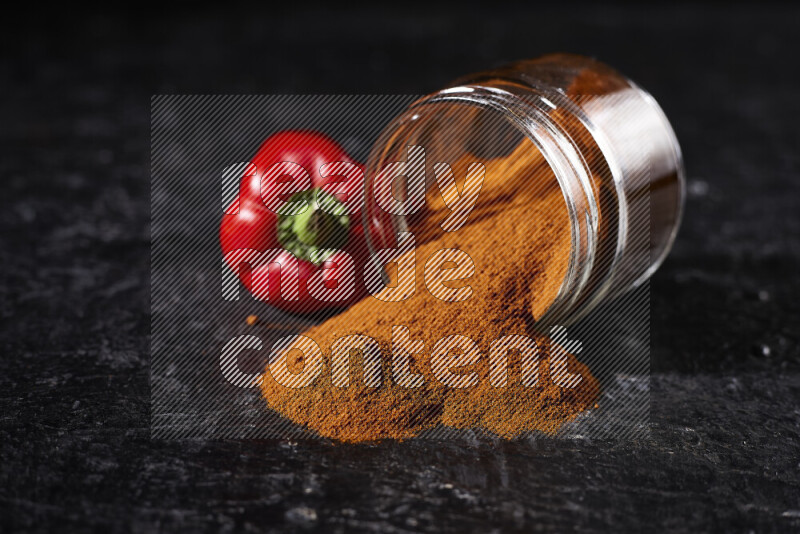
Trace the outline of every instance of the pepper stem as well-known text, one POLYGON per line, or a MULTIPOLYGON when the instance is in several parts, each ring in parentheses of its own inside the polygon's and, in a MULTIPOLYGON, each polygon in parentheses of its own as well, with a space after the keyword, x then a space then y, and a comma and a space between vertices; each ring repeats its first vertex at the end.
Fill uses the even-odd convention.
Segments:
POLYGON ((336 250, 345 245, 349 236, 350 220, 345 206, 332 195, 318 188, 313 189, 294 194, 288 201, 306 201, 308 208, 298 215, 278 215, 278 239, 285 249, 291 252, 298 258, 320 265, 336 250))
POLYGON ((317 206, 312 206, 304 212, 296 216, 293 225, 293 229, 298 239, 307 245, 318 246, 323 246, 330 234, 337 231, 341 225, 339 223, 336 217, 329 214, 323 211, 317 206))

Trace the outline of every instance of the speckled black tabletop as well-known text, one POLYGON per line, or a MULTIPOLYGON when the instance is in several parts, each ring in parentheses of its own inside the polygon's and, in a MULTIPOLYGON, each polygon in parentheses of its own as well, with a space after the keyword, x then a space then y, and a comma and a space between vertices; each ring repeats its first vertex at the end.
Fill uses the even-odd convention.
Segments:
POLYGON ((470 531, 800 531, 800 143, 797 54, 800 49, 800 11, 786 7, 580 7, 560 12, 495 4, 472 8, 435 9, 421 4, 393 13, 372 8, 359 12, 317 8, 294 14, 183 7, 164 16, 141 12, 81 15, 33 10, 5 22, 0 73, 0 180, 0 531, 271 531, 294 530, 399 532, 470 531), (685 220, 672 254, 652 280, 651 436, 635 441, 418 442, 352 446, 319 443, 151 441, 149 427, 149 96, 161 93, 425 93, 465 73, 556 50, 591 54, 619 68, 654 94, 671 119, 683 147, 690 181, 685 220))

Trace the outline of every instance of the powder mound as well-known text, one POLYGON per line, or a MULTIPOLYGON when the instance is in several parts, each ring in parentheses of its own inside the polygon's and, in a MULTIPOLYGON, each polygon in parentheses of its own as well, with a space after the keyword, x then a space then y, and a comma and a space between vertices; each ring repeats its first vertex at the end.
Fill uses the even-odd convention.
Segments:
MULTIPOLYGON (((317 343, 322 351, 323 373, 307 387, 288 388, 275 379, 269 365, 259 384, 268 407, 323 436, 346 442, 410 438, 439 424, 461 429, 482 428, 509 439, 528 431, 557 432, 562 425, 593 406, 601 388, 587 367, 534 331, 533 326, 557 296, 567 270, 571 245, 570 226, 562 194, 541 156, 524 142, 511 156, 486 162, 486 177, 480 198, 467 223, 460 230, 446 234, 436 228, 449 213, 437 191, 429 192, 426 216, 417 219, 411 229, 416 238, 415 263, 415 290, 412 297, 400 302, 385 302, 369 296, 346 311, 301 334, 317 343), (452 303, 437 299, 425 288, 424 261, 441 249, 461 249, 473 259, 476 274, 452 287, 471 286, 473 293, 467 300, 452 303), (338 338, 359 334, 373 338, 380 348, 380 386, 367 386, 365 358, 360 351, 351 350, 348 387, 334 385, 330 347, 338 338), (450 335, 466 336, 476 343, 481 356, 453 369, 456 376, 478 378, 470 387, 456 388, 443 385, 432 362, 432 350, 438 341, 450 335), (506 385, 499 387, 493 382, 489 357, 492 341, 511 335, 527 336, 535 341, 539 356, 525 372, 539 375, 535 383, 523 384, 522 357, 519 350, 509 350, 506 385), (392 327, 406 327, 411 340, 424 342, 424 349, 411 356, 410 371, 421 375, 423 382, 417 387, 405 387, 395 381, 392 369, 392 327), (573 379, 572 388, 557 384, 552 371, 556 364, 573 379)), ((301 373, 306 363, 300 350, 286 352, 286 366, 292 373, 301 373)), ((453 164, 454 175, 464 177, 468 158, 453 164)))

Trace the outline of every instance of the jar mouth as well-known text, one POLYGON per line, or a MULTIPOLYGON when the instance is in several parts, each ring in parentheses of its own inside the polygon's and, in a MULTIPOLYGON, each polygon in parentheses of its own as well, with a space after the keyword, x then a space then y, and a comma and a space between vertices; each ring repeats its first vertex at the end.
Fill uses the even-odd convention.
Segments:
MULTIPOLYGON (((587 283, 597 248, 598 207, 593 198, 591 180, 581 155, 548 116, 548 99, 534 102, 498 88, 475 85, 466 85, 443 90, 416 101, 386 128, 375 144, 368 161, 365 195, 367 206, 363 213, 368 246, 372 252, 392 244, 385 236, 413 230, 415 216, 395 215, 384 217, 389 232, 370 231, 376 224, 374 210, 369 208, 369 200, 373 193, 369 176, 375 176, 386 163, 405 159, 405 146, 422 142, 436 148, 426 154, 429 169, 436 162, 454 162, 468 152, 478 161, 495 161, 499 158, 508 158, 520 147, 543 162, 547 171, 536 176, 542 183, 525 186, 545 188, 554 186, 560 191, 561 207, 565 212, 564 222, 569 228, 569 249, 557 290, 546 305, 532 311, 537 327, 553 323, 567 324, 570 313, 587 283)), ((431 185, 433 177, 426 173, 426 187, 431 185)), ((460 177, 456 169, 456 183, 460 177)), ((487 170, 487 180, 491 179, 487 170)))

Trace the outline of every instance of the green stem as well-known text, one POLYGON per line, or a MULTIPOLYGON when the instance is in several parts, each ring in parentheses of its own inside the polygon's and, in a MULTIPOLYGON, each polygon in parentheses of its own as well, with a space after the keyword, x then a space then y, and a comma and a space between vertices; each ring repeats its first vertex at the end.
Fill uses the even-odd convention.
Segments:
POLYGON ((350 220, 345 206, 333 196, 318 188, 296 193, 288 201, 305 201, 309 207, 304 212, 297 215, 278 215, 278 239, 285 249, 291 252, 298 258, 320 265, 331 255, 334 250, 339 249, 345 245, 349 236, 350 220))

